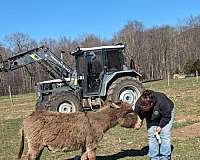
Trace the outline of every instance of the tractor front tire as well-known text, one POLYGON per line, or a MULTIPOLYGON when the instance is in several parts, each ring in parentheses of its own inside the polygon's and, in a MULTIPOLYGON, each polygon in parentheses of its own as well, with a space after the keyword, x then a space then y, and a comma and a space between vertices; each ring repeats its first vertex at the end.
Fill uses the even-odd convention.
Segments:
POLYGON ((74 94, 71 92, 67 92, 63 91, 58 93, 57 93, 54 95, 53 95, 50 97, 48 102, 47 103, 48 109, 51 111, 55 111, 63 113, 67 113, 76 112, 82 111, 82 106, 78 97, 74 94))
POLYGON ((107 100, 113 102, 120 101, 120 100, 128 103, 132 105, 135 104, 135 103, 140 96, 144 90, 144 88, 141 82, 139 82, 136 78, 128 76, 124 76, 126 77, 121 77, 119 78, 111 84, 107 92, 107 100))

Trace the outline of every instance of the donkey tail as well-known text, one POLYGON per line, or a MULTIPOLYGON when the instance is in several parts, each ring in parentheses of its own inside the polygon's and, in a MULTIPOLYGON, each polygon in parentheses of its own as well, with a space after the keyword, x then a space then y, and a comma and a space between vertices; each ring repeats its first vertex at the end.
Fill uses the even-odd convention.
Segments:
POLYGON ((23 126, 20 130, 20 146, 18 155, 18 159, 21 159, 23 153, 24 147, 24 131, 23 126))

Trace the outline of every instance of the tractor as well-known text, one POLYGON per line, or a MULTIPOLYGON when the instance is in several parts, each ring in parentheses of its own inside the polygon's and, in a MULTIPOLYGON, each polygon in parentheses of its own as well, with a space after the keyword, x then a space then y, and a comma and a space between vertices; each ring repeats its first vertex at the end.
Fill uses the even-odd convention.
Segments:
POLYGON ((96 110, 102 106, 102 101, 119 101, 119 100, 127 102, 134 106, 134 104, 144 90, 142 83, 139 81, 140 73, 126 65, 124 59, 123 51, 125 47, 122 43, 117 45, 93 47, 89 48, 82 48, 78 47, 69 53, 76 58, 75 59, 76 67, 73 69, 64 62, 63 59, 54 54, 47 46, 43 46, 21 53, 0 62, 0 72, 18 69, 32 63, 37 62, 46 68, 47 70, 53 78, 53 79, 41 82, 37 82, 37 91, 38 99, 36 103, 36 110, 46 110, 62 112, 66 113, 90 110, 96 110))

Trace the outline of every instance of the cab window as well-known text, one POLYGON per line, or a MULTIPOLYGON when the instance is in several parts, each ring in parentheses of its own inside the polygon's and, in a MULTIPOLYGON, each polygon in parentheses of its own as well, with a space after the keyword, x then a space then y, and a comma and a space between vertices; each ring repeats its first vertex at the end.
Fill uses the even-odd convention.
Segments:
POLYGON ((122 60, 121 51, 117 50, 109 50, 111 51, 107 51, 107 58, 108 66, 108 70, 121 70, 122 68, 122 60))

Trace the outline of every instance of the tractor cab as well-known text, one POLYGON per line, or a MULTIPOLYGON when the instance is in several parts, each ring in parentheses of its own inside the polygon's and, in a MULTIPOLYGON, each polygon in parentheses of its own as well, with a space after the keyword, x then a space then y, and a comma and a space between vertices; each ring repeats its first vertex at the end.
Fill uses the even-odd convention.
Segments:
POLYGON ((83 89, 83 94, 85 98, 85 96, 96 95, 94 94, 99 95, 101 91, 101 87, 103 80, 105 74, 111 74, 111 73, 123 70, 124 62, 122 50, 124 49, 124 45, 117 45, 113 46, 104 46, 88 48, 77 48, 77 50, 71 53, 74 57, 75 55, 76 63, 76 68, 78 76, 82 76, 84 77, 83 81, 80 81, 79 84, 83 89))

